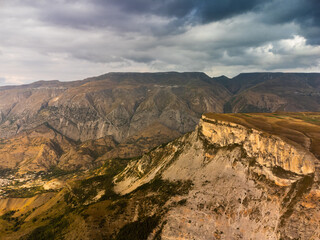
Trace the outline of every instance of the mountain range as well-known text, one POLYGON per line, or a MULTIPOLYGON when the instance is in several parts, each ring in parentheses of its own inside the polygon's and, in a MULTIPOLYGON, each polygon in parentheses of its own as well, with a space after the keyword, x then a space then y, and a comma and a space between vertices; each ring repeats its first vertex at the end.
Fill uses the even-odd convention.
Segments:
POLYGON ((40 81, 25 85, 0 87, 0 239, 35 239, 320 239, 320 184, 319 180, 320 156, 320 73, 243 73, 231 79, 224 76, 212 78, 201 72, 165 72, 161 73, 111 73, 74 82, 40 81))
MULTIPOLYGON (((38 127, 62 136, 74 145, 87 141, 96 140, 107 136, 113 140, 111 144, 104 153, 113 158, 119 157, 126 158, 138 156, 156 146, 174 139, 185 133, 193 130, 202 114, 208 112, 264 112, 287 111, 320 111, 320 74, 312 73, 243 73, 231 79, 225 77, 211 78, 203 73, 195 72, 186 73, 167 72, 163 73, 111 73, 79 81, 68 82, 50 81, 41 81, 26 85, 16 86, 6 86, 0 88, 0 138, 15 142, 20 133, 28 131, 37 131, 38 127)), ((56 161, 46 165, 47 169, 56 164, 63 168, 70 168, 69 164, 62 164, 61 154, 55 154, 56 161)), ((7 155, 0 162, 2 168, 9 168, 13 163, 7 160, 11 156, 7 155)), ((23 153, 20 157, 15 157, 15 164, 28 161, 23 153)), ((73 167, 80 167, 87 165, 88 161, 79 160, 73 167)), ((94 166, 95 157, 87 155, 79 159, 89 159, 94 166)), ((61 144, 56 141, 55 145, 46 145, 53 153, 58 151, 52 147, 61 144)), ((62 152, 67 152, 71 149, 66 149, 62 152)), ((44 168, 39 165, 39 170, 44 168)))

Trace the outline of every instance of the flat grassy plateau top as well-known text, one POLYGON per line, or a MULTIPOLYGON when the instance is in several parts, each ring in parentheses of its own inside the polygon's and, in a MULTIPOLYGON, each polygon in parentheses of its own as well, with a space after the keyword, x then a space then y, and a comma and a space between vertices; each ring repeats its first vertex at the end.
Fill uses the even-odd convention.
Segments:
POLYGON ((208 113, 203 115, 207 118, 215 120, 235 123, 251 129, 252 128, 269 134, 276 135, 288 142, 295 145, 297 144, 307 149, 315 155, 320 160, 320 113, 313 112, 289 113, 275 112, 277 113, 248 113, 224 114, 208 113))

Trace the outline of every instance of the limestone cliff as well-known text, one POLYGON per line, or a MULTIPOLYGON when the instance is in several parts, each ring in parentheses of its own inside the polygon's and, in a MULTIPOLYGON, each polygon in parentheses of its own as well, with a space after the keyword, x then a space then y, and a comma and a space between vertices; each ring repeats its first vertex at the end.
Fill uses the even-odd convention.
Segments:
POLYGON ((158 177, 172 181, 192 181, 193 186, 188 194, 170 201, 179 201, 184 200, 184 205, 171 208, 163 218, 162 239, 320 239, 319 195, 318 170, 317 166, 319 161, 312 153, 300 145, 281 136, 272 134, 229 121, 225 121, 203 116, 196 131, 189 134, 169 144, 164 148, 160 148, 138 160, 129 164, 125 170, 115 178, 115 190, 123 194, 127 194, 158 177))
POLYGON ((286 171, 289 171, 296 174, 313 174, 315 170, 314 162, 317 161, 314 155, 304 149, 300 146, 292 143, 290 144, 278 136, 268 134, 268 133, 245 127, 235 123, 228 122, 211 119, 204 115, 200 121, 199 127, 201 128, 201 132, 206 139, 212 144, 218 147, 223 147, 235 145, 241 145, 248 157, 253 158, 262 166, 271 169, 278 167, 286 171))

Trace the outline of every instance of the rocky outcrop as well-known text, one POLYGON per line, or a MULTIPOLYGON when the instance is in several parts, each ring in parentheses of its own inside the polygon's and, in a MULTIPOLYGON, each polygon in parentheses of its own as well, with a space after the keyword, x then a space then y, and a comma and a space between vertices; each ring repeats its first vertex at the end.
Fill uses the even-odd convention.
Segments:
POLYGON ((249 129, 246 127, 234 123, 221 121, 208 118, 203 115, 199 125, 202 133, 210 143, 218 147, 224 147, 236 144, 242 146, 248 156, 255 159, 262 166, 269 168, 279 167, 283 169, 297 174, 301 174, 305 175, 314 173, 315 170, 314 163, 316 159, 310 152, 295 144, 287 142, 280 137, 253 129, 249 129))

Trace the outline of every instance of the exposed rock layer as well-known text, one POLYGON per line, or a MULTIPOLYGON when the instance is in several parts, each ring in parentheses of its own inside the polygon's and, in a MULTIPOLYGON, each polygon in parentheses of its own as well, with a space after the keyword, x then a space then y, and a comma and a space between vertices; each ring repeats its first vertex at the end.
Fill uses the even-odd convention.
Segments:
POLYGON ((315 172, 314 163, 316 159, 312 154, 301 147, 289 144, 279 137, 253 129, 249 129, 243 126, 233 123, 216 120, 203 116, 200 122, 201 133, 207 138, 210 143, 219 147, 224 147, 236 144, 237 145, 241 145, 244 149, 249 157, 255 158, 260 165, 270 168, 275 167, 279 167, 285 170, 298 174, 311 174, 315 172))
POLYGON ((192 189, 187 196, 180 196, 187 201, 185 205, 173 208, 166 214, 163 220, 165 222, 162 232, 162 239, 316 239, 320 238, 319 191, 319 160, 303 146, 278 136, 262 131, 231 122, 227 122, 203 116, 196 131, 167 145, 164 149, 160 148, 131 164, 115 179, 116 191, 126 194, 159 176, 172 181, 191 180, 194 184, 192 189))

